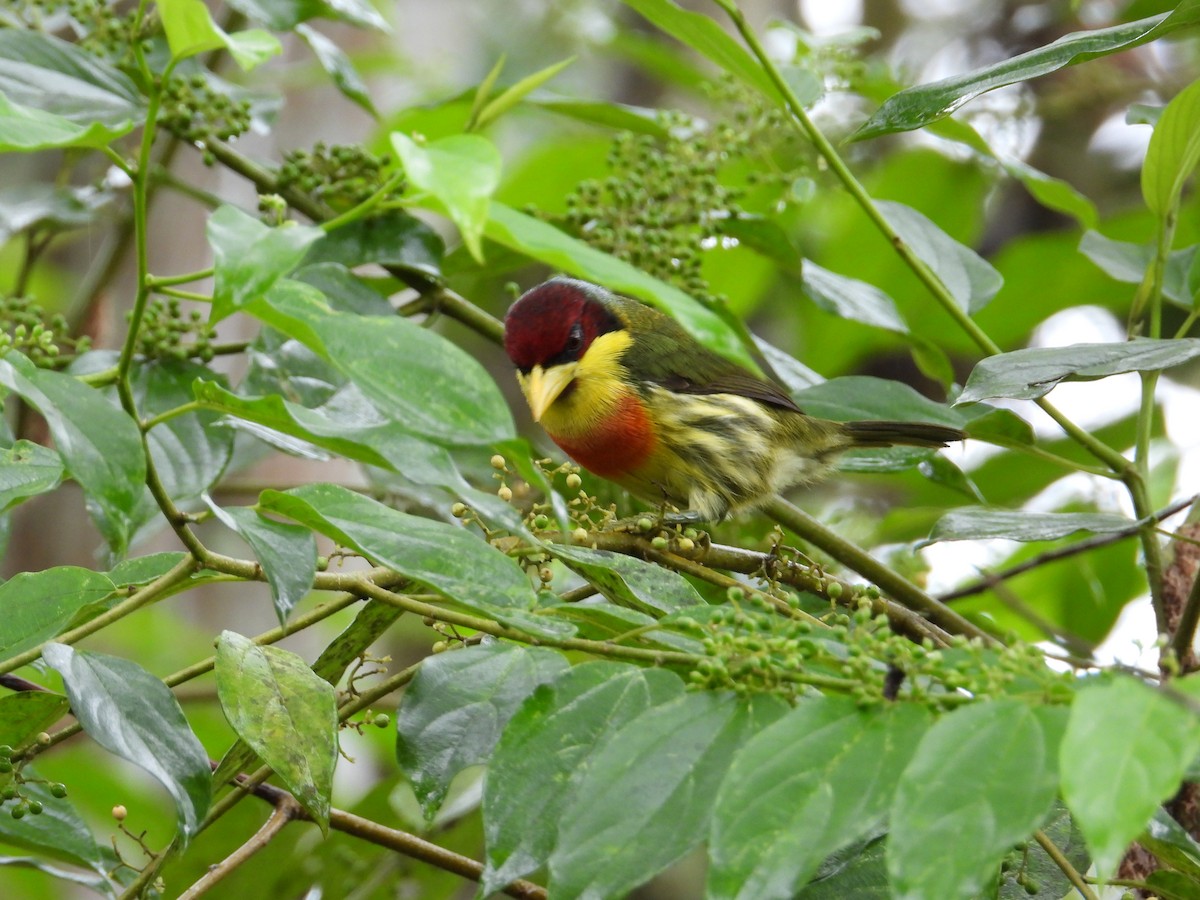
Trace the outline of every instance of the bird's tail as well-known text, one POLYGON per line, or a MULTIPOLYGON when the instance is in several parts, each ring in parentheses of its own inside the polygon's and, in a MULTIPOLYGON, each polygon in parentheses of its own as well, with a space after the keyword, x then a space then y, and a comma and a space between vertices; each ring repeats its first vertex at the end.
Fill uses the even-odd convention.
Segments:
POLYGON ((946 447, 948 443, 964 440, 967 434, 960 429, 931 423, 894 421, 857 421, 844 423, 844 432, 851 440, 854 447, 884 447, 898 444, 934 448, 946 447))

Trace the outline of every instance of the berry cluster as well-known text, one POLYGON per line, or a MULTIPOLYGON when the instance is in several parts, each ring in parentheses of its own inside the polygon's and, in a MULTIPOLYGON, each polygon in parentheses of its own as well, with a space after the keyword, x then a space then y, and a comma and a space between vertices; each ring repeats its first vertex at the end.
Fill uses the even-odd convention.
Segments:
MULTIPOLYGON (((339 145, 327 146, 323 143, 316 143, 311 150, 292 150, 287 153, 276 177, 280 190, 293 188, 323 202, 336 211, 342 211, 353 207, 375 194, 383 185, 389 176, 386 170, 390 163, 389 157, 374 155, 360 145, 339 145)), ((401 193, 403 185, 397 187, 396 192, 401 193)))
POLYGON ((12 349, 22 352, 37 365, 50 368, 64 350, 79 352, 87 350, 90 342, 87 337, 69 338, 69 326, 64 316, 57 313, 50 315, 31 298, 23 296, 0 297, 0 354, 12 349))
MULTIPOLYGON (((0 789, 0 803, 15 801, 10 811, 12 818, 21 820, 26 814, 39 815, 44 812, 44 804, 39 800, 21 794, 20 786, 31 781, 41 781, 41 779, 26 779, 21 776, 12 760, 14 749, 11 745, 0 745, 0 774, 7 783, 0 789)), ((67 797, 67 787, 61 783, 45 783, 51 796, 61 799, 67 797)), ((48 742, 48 736, 42 741, 43 734, 39 736, 39 742, 48 742)))
POLYGON ((584 180, 566 200, 567 212, 560 217, 549 217, 564 230, 594 246, 684 290, 703 301, 717 302, 702 271, 704 252, 730 243, 722 224, 743 215, 749 186, 777 182, 790 187, 797 179, 797 171, 790 166, 780 169, 772 154, 782 135, 789 135, 780 115, 728 84, 714 89, 718 100, 737 101, 732 120, 706 125, 679 112, 662 114, 665 137, 625 132, 615 138, 607 159, 610 176, 601 180, 584 180), (751 158, 759 162, 754 171, 726 177, 731 165, 751 158))
POLYGON ((155 298, 148 303, 138 338, 138 350, 145 358, 183 361, 192 357, 204 362, 210 362, 214 355, 212 340, 215 335, 214 329, 206 323, 200 310, 192 310, 185 319, 179 300, 172 298, 165 300, 155 298))
POLYGON ((728 606, 715 607, 707 616, 679 620, 678 625, 698 633, 707 656, 690 675, 693 684, 704 689, 729 690, 744 694, 770 692, 794 700, 810 686, 827 687, 840 680, 859 704, 873 705, 901 698, 939 709, 951 708, 975 698, 994 697, 1019 689, 1036 695, 1044 702, 1070 702, 1069 677, 1049 670, 1041 653, 1032 647, 991 648, 976 640, 956 637, 950 647, 936 650, 930 642, 920 646, 890 630, 886 616, 873 614, 868 597, 850 614, 834 613, 828 617, 829 629, 817 629, 810 621, 779 616, 764 597, 733 588, 728 606))
MULTIPOLYGON (((202 144, 210 139, 228 140, 244 133, 250 127, 251 117, 249 101, 232 97, 214 88, 203 74, 195 74, 186 78, 172 78, 164 85, 159 124, 180 138, 191 143, 202 144)), ((213 161, 206 153, 205 163, 211 165, 213 161)))

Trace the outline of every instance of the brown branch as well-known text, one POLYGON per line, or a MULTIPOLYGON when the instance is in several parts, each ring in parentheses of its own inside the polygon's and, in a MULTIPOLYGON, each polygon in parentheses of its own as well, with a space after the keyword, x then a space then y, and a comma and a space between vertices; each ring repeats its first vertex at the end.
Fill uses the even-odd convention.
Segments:
MULTIPOLYGON (((473 881, 480 881, 485 869, 483 864, 473 859, 453 852, 409 833, 381 825, 371 820, 336 809, 330 809, 330 828, 397 852, 473 881)), ((502 890, 504 894, 522 900, 546 900, 547 892, 540 886, 526 880, 517 880, 502 890)), ((249 788, 249 792, 279 807, 282 802, 297 803, 290 794, 274 786, 261 784, 249 788)), ((306 812, 298 807, 297 819, 311 820, 306 812)))
POLYGON ((289 822, 301 818, 303 812, 299 804, 292 795, 278 790, 278 796, 273 800, 274 808, 269 818, 255 834, 221 862, 209 868, 206 873, 179 896, 178 900, 194 900, 207 892, 255 854, 266 847, 283 829, 289 822))

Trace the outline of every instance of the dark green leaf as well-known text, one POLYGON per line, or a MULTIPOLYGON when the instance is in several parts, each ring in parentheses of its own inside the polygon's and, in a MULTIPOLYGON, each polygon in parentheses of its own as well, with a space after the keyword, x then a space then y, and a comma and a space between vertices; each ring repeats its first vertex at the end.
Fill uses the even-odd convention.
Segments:
POLYGON ((290 223, 272 228, 232 206, 226 205, 216 210, 207 221, 207 237, 214 254, 214 290, 210 322, 217 322, 262 296, 278 281, 294 269, 305 256, 310 246, 324 235, 320 228, 290 223))
POLYGON ((342 487, 317 483, 286 492, 264 491, 259 507, 290 517, 389 568, 439 591, 469 607, 487 609, 491 606, 530 608, 535 600, 531 584, 519 566, 497 549, 462 528, 403 513, 342 487))
POLYGON ((1120 676, 1080 690, 1074 701, 1061 749, 1063 795, 1090 847, 1100 877, 1110 877, 1129 844, 1145 829, 1156 808, 1176 791, 1187 767, 1200 751, 1200 726, 1195 715, 1154 689, 1133 678, 1120 676))
POLYGON ((0 619, 0 655, 7 659, 33 648, 55 636, 65 629, 79 610, 110 595, 115 590, 112 581, 103 574, 72 566, 58 566, 41 572, 19 573, 0 585, 0 607, 5 613, 0 619))
POLYGON ((123 560, 107 574, 117 588, 146 584, 164 575, 189 555, 182 551, 164 551, 123 560))
POLYGON ((84 490, 90 512, 115 553, 122 554, 127 547, 135 512, 141 500, 145 475, 145 460, 139 428, 124 412, 110 403, 98 392, 69 375, 38 368, 19 352, 11 351, 0 360, 0 386, 19 395, 44 417, 68 471, 84 490))
POLYGON ((947 512, 936 524, 927 542, 1002 538, 1018 541, 1043 541, 1054 540, 1082 531, 1098 534, 1105 534, 1127 531, 1135 525, 1134 521, 1118 514, 1070 512, 1061 513, 1049 512, 1045 513, 980 507, 964 507, 947 512))
POLYGON ((612 640, 635 630, 639 632, 641 640, 649 644, 689 653, 700 653, 704 651, 700 641, 656 624, 668 625, 671 617, 664 619, 611 603, 602 598, 591 597, 579 602, 555 604, 540 607, 540 611, 571 622, 580 636, 597 640, 612 640))
POLYGON ((403 211, 389 211, 382 214, 359 219, 330 231, 310 247, 304 261, 306 265, 323 262, 335 262, 351 268, 370 263, 412 271, 424 277, 436 279, 441 277, 440 267, 445 248, 441 237, 427 225, 403 211))
POLYGON ((758 695, 746 701, 728 694, 688 693, 669 702, 649 708, 625 724, 580 767, 573 796, 563 812, 563 823, 549 862, 551 895, 602 897, 621 896, 659 872, 702 841, 707 832, 716 793, 734 755, 745 742, 784 713, 787 705, 770 695, 758 695))
POLYGON ((679 574, 669 569, 629 556, 596 549, 549 543, 547 550, 574 572, 584 578, 614 603, 652 614, 662 614, 705 603, 694 588, 679 574))
POLYGON ((565 787, 604 741, 649 707, 660 706, 683 693, 683 683, 671 672, 603 661, 578 664, 535 690, 512 718, 496 746, 484 790, 484 827, 487 840, 487 867, 481 882, 485 894, 544 866, 554 846, 571 794, 565 787))
POLYGON ((629 264, 568 235, 542 220, 526 215, 497 202, 492 202, 485 235, 493 241, 574 276, 601 284, 615 292, 649 302, 669 313, 703 343, 721 354, 752 368, 757 367, 735 332, 714 313, 680 290, 642 272, 629 264))
POLYGON ((221 522, 239 534, 251 547, 271 588, 273 603, 281 626, 286 627, 288 616, 297 603, 305 597, 312 588, 317 562, 317 548, 315 538, 310 529, 265 518, 251 508, 237 507, 222 509, 208 500, 209 507, 221 522))
POLYGON ((93 652, 76 650, 66 645, 50 643, 43 650, 43 659, 62 676, 73 710, 87 734, 107 750, 144 769, 162 783, 174 799, 184 843, 193 836, 211 801, 211 772, 207 754, 195 736, 174 697, 164 683, 131 661, 93 652))
MULTIPOLYGON (((320 291, 332 309, 364 315, 389 316, 395 312, 387 299, 351 272, 348 266, 338 262, 328 261, 305 265, 292 275, 293 279, 310 285, 320 291)), ((324 246, 324 242, 334 235, 342 233, 344 229, 339 229, 310 248, 309 257, 324 246)))
POLYGON ((1190 878, 1180 873, 1167 870, 1158 870, 1147 876, 1146 883, 1153 896, 1162 900, 1194 900, 1200 890, 1200 885, 1194 878, 1190 878))
POLYGON ((1153 131, 1143 164, 1141 181, 1143 196, 1148 207, 1161 219, 1165 219, 1177 207, 1184 184, 1190 177, 1200 159, 1200 81, 1196 81, 1182 91, 1167 105, 1153 131))
POLYGON ((1200 844, 1168 813, 1161 807, 1155 810, 1153 817, 1143 833, 1138 838, 1138 842, 1152 853, 1161 861, 1200 883, 1200 844))
POLYGON ((1042 823, 1050 809, 1058 788, 1058 748, 1067 711, 1051 707, 1034 708, 1013 698, 970 704, 943 717, 928 731, 899 782, 892 811, 887 859, 896 898, 971 897, 994 877, 996 867, 1013 845, 1029 837, 1042 823))
POLYGON ((908 328, 891 298, 873 285, 823 269, 810 261, 805 261, 802 272, 802 283, 806 294, 821 308, 847 319, 901 333, 908 333, 908 328))
MULTIPOLYGON (((93 133, 116 135, 127 133, 141 114, 142 103, 138 89, 125 74, 79 46, 38 31, 8 28, 0 30, 0 95, 14 107, 24 107, 28 113, 45 113, 55 120, 66 120, 84 133, 86 126, 100 126, 93 133)), ((105 141, 99 141, 91 146, 99 146, 105 141)))
POLYGON ((66 697, 57 693, 46 691, 20 691, 0 697, 0 743, 14 748, 32 742, 36 734, 47 729, 69 711, 69 705, 66 697))
MULTIPOLYGON (((1044 896, 1069 897, 1074 885, 1059 865, 1036 840, 1028 840, 1022 849, 1016 850, 1008 857, 1015 865, 1002 867, 999 890, 996 900, 1028 900, 1030 895, 1026 885, 1031 883, 1039 887, 1044 896), (1027 876, 1024 880, 1017 880, 1020 875, 1027 876)), ((1062 801, 1056 798, 1052 814, 1041 826, 1041 831, 1078 872, 1087 872, 1091 862, 1084 839, 1062 801)))
MULTIPOLYGON (((233 455, 233 433, 227 429, 215 427, 220 415, 209 411, 197 411, 173 417, 157 425, 146 433, 147 443, 160 480, 168 495, 179 505, 186 505, 211 488, 223 473, 233 455)), ((136 369, 133 376, 133 388, 140 414, 147 419, 189 403, 193 398, 192 384, 197 377, 212 376, 212 371, 200 364, 188 362, 148 363, 136 369)), ((148 503, 157 513, 157 507, 151 499, 148 503)))
POLYGON ((889 201, 876 201, 878 207, 899 235, 932 270, 964 311, 973 314, 984 308, 1003 285, 1003 278, 995 268, 972 250, 951 237, 936 224, 921 213, 903 204, 889 201))
POLYGON ((796 895, 796 900, 887 900, 893 896, 890 890, 886 866, 886 842, 882 836, 877 836, 830 858, 824 863, 813 881, 796 895))
POLYGON ((718 794, 712 822, 708 898, 791 898, 829 854, 872 831, 890 807, 898 780, 931 722, 927 711, 910 703, 865 710, 849 699, 826 697, 802 701, 797 708, 751 739, 735 757, 718 794))
POLYGON ((1094 204, 1067 181, 1052 177, 1015 157, 1001 159, 1001 163, 1007 172, 1022 183, 1026 189, 1042 206, 1074 218, 1082 229, 1094 229, 1098 225, 1099 215, 1094 204))
POLYGON ((841 421, 862 420, 892 420, 935 423, 961 428, 969 421, 962 412, 929 399, 902 382, 865 376, 845 376, 836 378, 793 392, 793 397, 803 410, 810 415, 841 421))
POLYGON ((491 643, 427 657, 405 693, 397 718, 397 758, 401 769, 409 778, 428 820, 432 818, 444 799, 454 776, 465 768, 488 761, 508 722, 538 685, 552 681, 567 668, 566 659, 556 651, 491 643))
POLYGON ((707 58, 721 68, 757 90, 776 105, 784 106, 783 97, 756 59, 736 40, 727 33, 714 19, 702 14, 683 9, 671 0, 624 0, 624 2, 659 28, 707 58))
POLYGON ((218 693, 224 714, 236 733, 270 766, 317 824, 327 834, 333 773, 337 758, 338 715, 334 687, 315 674, 298 655, 280 648, 260 645, 227 629, 218 639, 215 669, 218 693))
POLYGON ((373 116, 377 115, 367 87, 344 52, 330 39, 306 24, 300 24, 295 27, 294 31, 311 49, 322 68, 332 79, 335 85, 342 94, 373 116))
POLYGON ((43 804, 44 810, 40 815, 29 815, 20 820, 13 819, 6 809, 0 820, 0 842, 28 849, 53 858, 65 860, 95 872, 103 874, 106 868, 103 850, 96 842, 89 828, 69 800, 52 797, 47 785, 39 782, 37 774, 31 767, 26 767, 22 772, 28 780, 19 787, 22 794, 43 804))
POLYGON ((315 289, 299 282, 281 281, 266 297, 253 302, 248 310, 261 320, 308 346, 353 381, 375 408, 411 432, 447 445, 489 444, 515 435, 511 414, 494 381, 477 360, 441 336, 401 317, 369 317, 333 312, 315 289))
POLYGON ((1136 338, 1125 342, 1113 343, 1077 344, 1065 347, 1027 348, 985 358, 973 370, 957 404, 992 398, 1035 399, 1046 394, 1061 381, 1093 380, 1127 372, 1165 370, 1200 356, 1200 338, 1168 339, 1136 338))
POLYGON ((785 271, 797 275, 801 270, 803 261, 800 253, 786 229, 773 217, 744 214, 721 219, 715 224, 721 233, 736 239, 739 244, 746 246, 776 263, 785 271))
POLYGON ((1200 5, 1192 0, 1185 0, 1171 13, 1107 28, 1068 34, 1049 44, 982 68, 935 82, 907 89, 891 97, 854 135, 856 140, 893 132, 921 128, 951 113, 980 94, 1007 85, 1045 75, 1064 67, 1134 47, 1200 21, 1200 5))
POLYGON ((415 200, 420 203, 425 194, 435 199, 434 208, 445 212, 459 229, 463 242, 475 259, 482 262, 482 238, 491 196, 499 184, 502 158, 493 143, 482 136, 470 134, 453 135, 420 145, 401 132, 391 134, 392 146, 400 160, 411 192, 415 192, 415 200))
POLYGON ((63 461, 57 452, 26 440, 19 440, 10 447, 0 451, 0 510, 7 509, 30 497, 54 490, 60 484, 64 471, 63 461))

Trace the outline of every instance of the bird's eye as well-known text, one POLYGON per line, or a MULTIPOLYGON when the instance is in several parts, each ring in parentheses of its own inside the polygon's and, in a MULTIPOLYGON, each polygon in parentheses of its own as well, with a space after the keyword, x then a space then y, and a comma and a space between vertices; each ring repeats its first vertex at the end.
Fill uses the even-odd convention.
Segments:
POLYGON ((572 354, 576 353, 582 348, 583 338, 581 325, 577 323, 572 328, 570 332, 564 348, 568 354, 572 354))

